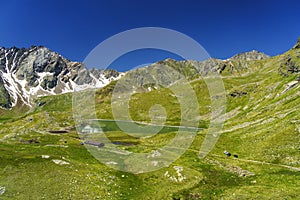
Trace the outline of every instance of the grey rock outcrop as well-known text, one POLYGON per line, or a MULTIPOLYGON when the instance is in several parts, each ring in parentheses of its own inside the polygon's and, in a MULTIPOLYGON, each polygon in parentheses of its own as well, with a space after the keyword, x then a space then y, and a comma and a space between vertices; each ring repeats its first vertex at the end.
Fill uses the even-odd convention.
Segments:
POLYGON ((0 47, 0 107, 8 109, 14 106, 18 103, 30 105, 34 97, 35 96, 60 94, 73 91, 75 85, 84 85, 87 87, 102 87, 111 81, 118 78, 120 74, 116 71, 112 70, 97 70, 99 69, 88 70, 83 63, 77 62, 72 62, 69 60, 43 46, 33 46, 28 49, 12 47, 13 48, 6 48, 0 47))
POLYGON ((241 53, 237 54, 230 58, 230 60, 260 60, 269 58, 269 56, 263 53, 256 50, 251 50, 253 51, 241 53))

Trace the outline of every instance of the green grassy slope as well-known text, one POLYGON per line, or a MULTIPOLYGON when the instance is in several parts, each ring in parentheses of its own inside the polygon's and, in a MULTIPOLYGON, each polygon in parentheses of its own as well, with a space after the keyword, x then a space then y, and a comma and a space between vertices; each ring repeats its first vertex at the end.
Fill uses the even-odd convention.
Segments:
MULTIPOLYGON (((227 117, 222 134, 215 147, 205 159, 199 159, 198 154, 209 125, 210 113, 210 97, 204 81, 193 75, 193 69, 190 65, 188 70, 182 70, 189 78, 199 101, 199 110, 201 117, 199 126, 205 130, 199 131, 190 148, 177 160, 169 166, 154 172, 136 175, 114 170, 99 162, 80 144, 81 140, 75 130, 72 109, 72 94, 45 97, 35 100, 43 103, 42 107, 37 106, 29 112, 25 110, 19 116, 3 111, 0 121, 1 125, 0 134, 0 185, 6 188, 5 194, 0 195, 0 199, 222 199, 299 199, 300 173, 300 140, 299 83, 291 87, 291 83, 299 79, 299 74, 289 69, 300 65, 300 49, 292 49, 284 54, 264 60, 256 61, 234 61, 223 70, 222 74, 227 96, 227 117), (68 130, 66 134, 50 134, 48 130, 68 130), (239 158, 227 157, 222 153, 225 149, 233 154, 237 154, 239 158), (183 168, 179 175, 176 171, 179 166, 183 168), (63 164, 56 164, 54 160, 60 160, 63 164)), ((130 113, 133 119, 137 121, 149 122, 149 108, 157 103, 165 107, 168 125, 179 125, 180 117, 180 106, 174 94, 166 88, 149 91, 144 88, 140 88, 139 93, 132 96, 130 103, 130 113)), ((134 146, 120 147, 134 152, 148 152, 169 142, 174 136, 176 130, 169 130, 149 138, 135 138, 127 136, 112 128, 107 134, 112 141, 134 143, 134 146)), ((112 119, 110 100, 115 82, 96 92, 96 104, 97 117, 104 119, 112 119)), ((181 70, 173 61, 170 65, 181 70)))

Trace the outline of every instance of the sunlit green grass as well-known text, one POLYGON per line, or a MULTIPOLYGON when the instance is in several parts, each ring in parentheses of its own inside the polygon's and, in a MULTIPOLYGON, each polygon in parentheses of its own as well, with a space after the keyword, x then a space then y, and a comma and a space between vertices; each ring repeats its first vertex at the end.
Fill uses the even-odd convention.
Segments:
MULTIPOLYGON (((288 83, 295 80, 297 76, 292 74, 288 77, 284 77, 278 74, 278 69, 288 54, 292 56, 296 63, 300 63, 299 52, 291 51, 283 55, 261 61, 247 63, 249 69, 242 68, 244 63, 236 63, 236 69, 225 70, 223 76, 227 102, 226 106, 228 117, 224 125, 223 132, 214 148, 205 159, 199 159, 199 151, 210 124, 210 107, 211 101, 205 81, 194 75, 193 67, 189 66, 183 73, 188 75, 199 102, 200 121, 198 126, 199 130, 191 145, 182 156, 169 166, 156 171, 138 175, 117 171, 103 164, 93 157, 81 142, 85 140, 81 134, 77 134, 72 109, 72 94, 66 94, 36 99, 36 104, 33 109, 16 108, 11 111, 1 111, 0 122, 0 185, 5 187, 6 191, 0 198, 1 199, 182 199, 299 199, 300 195, 299 189, 300 181, 299 171, 291 170, 288 166, 300 167, 299 103, 300 105, 299 88, 295 87, 283 93, 288 83), (177 177, 174 166, 182 166, 182 174, 187 178, 180 182, 173 181, 170 177, 177 177), (241 176, 230 171, 231 167, 238 167, 255 174, 252 176, 241 176), (68 130, 66 134, 50 134, 48 130, 68 130), (235 91, 242 91, 248 93, 242 96, 236 97, 229 96, 235 91), (228 157, 223 154, 224 149, 239 156, 239 158, 228 157), (69 163, 65 165, 54 164, 53 159, 62 160, 69 163), (39 141, 39 143, 25 144, 31 140, 39 141), (37 102, 44 102, 42 106, 37 106, 37 102), (41 158, 46 154, 51 158, 41 158), (166 176, 166 171, 170 176, 166 176)), ((151 137, 139 137, 123 132, 117 125, 115 121, 107 121, 101 126, 107 138, 115 144, 117 148, 137 153, 146 153, 164 146, 170 142, 176 135, 178 128, 171 126, 180 125, 181 115, 180 105, 176 97, 168 88, 161 88, 157 90, 148 91, 141 89, 139 93, 132 95, 129 105, 132 122, 125 122, 141 126, 152 126, 149 110, 153 105, 160 104, 166 109, 166 124, 160 131, 151 137)), ((99 119, 114 119, 111 110, 111 94, 116 83, 116 81, 96 92, 96 114, 99 119)), ((176 63, 172 63, 174 68, 181 69, 176 63)), ((102 139, 95 136, 94 140, 102 139)))

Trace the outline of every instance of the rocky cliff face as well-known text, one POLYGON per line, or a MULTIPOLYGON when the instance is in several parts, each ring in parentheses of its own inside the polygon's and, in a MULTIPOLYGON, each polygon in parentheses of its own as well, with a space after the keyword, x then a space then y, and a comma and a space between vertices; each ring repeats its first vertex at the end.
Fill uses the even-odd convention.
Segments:
POLYGON ((19 49, 14 47, 9 49, 0 47, 0 107, 7 109, 11 108, 18 104, 23 104, 30 105, 35 96, 52 95, 74 91, 73 90, 76 85, 83 85, 88 88, 91 87, 103 87, 113 80, 117 79, 121 75, 117 71, 111 70, 99 70, 95 69, 89 70, 81 63, 77 62, 73 62, 52 51, 45 47, 39 46, 33 46, 28 49, 23 48, 19 49))

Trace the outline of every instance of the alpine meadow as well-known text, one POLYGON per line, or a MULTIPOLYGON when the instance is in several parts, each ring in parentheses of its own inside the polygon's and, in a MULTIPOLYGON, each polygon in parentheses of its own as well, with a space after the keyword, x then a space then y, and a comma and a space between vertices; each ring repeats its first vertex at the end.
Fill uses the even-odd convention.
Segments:
MULTIPOLYGON (((285 53, 273 57, 254 50, 238 54, 225 60, 214 58, 202 61, 166 59, 141 68, 120 72, 110 69, 105 70, 87 69, 81 62, 73 62, 43 46, 34 46, 30 48, 0 48, 0 199, 168 199, 172 200, 197 199, 299 199, 300 170, 300 39, 285 53), (134 93, 130 97, 128 107, 132 121, 124 121, 128 125, 149 126, 155 129, 157 125, 151 119, 150 111, 154 112, 157 105, 162 106, 166 115, 165 121, 158 133, 150 137, 143 137, 124 133, 115 120, 112 110, 112 97, 116 86, 126 75, 136 80, 146 69, 150 77, 159 74, 162 65, 167 67, 183 75, 195 93, 198 101, 199 122, 192 143, 181 156, 168 166, 146 173, 132 173, 114 169, 115 162, 110 161, 110 157, 106 156, 107 163, 101 163, 89 151, 101 152, 105 147, 101 139, 95 137, 96 133, 103 131, 112 144, 123 152, 145 153, 154 152, 172 141, 180 127, 182 112, 178 96, 167 86, 139 81, 134 93), (209 72, 215 72, 219 74, 224 84, 226 100, 226 110, 225 121, 218 141, 204 158, 199 158, 199 151, 208 131, 210 125, 212 102, 205 78, 209 72), (72 91, 78 85, 84 85, 86 90, 95 90, 95 109, 101 130, 97 130, 92 123, 84 122, 80 125, 75 123, 72 102, 72 91)), ((168 73, 171 78, 178 79, 172 73, 168 73)), ((173 145, 174 152, 179 147, 173 145)))

